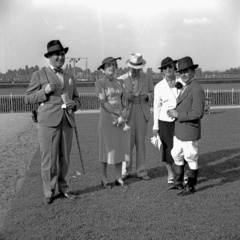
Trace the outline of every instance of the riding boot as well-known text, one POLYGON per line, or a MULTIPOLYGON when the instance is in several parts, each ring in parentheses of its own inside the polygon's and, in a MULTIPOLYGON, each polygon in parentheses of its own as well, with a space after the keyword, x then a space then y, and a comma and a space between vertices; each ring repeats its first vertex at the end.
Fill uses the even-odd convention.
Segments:
POLYGON ((187 183, 188 179, 188 174, 189 168, 188 163, 184 158, 184 187, 187 183))
POLYGON ((192 170, 190 169, 188 173, 188 179, 187 186, 183 191, 178 194, 179 195, 185 196, 188 195, 192 194, 196 192, 195 186, 197 183, 198 173, 198 169, 196 170, 192 170))
POLYGON ((175 165, 175 172, 174 170, 175 174, 174 172, 175 178, 174 185, 168 188, 170 190, 180 190, 184 188, 183 184, 184 172, 184 165, 180 166, 179 165, 175 165))

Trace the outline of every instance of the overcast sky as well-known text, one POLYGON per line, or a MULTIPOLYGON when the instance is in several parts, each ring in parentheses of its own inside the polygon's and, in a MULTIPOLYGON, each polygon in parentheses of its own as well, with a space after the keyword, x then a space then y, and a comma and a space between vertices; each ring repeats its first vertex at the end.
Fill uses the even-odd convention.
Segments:
MULTIPOLYGON (((0 0, 0 72, 4 73, 9 69, 18 69, 38 65, 39 67, 48 66, 48 61, 43 56, 47 51, 47 44, 50 40, 59 39, 65 47, 69 47, 68 57, 79 57, 88 59, 88 66, 93 72, 100 65, 103 59, 110 56, 115 57, 122 56, 122 61, 118 63, 120 67, 125 67, 131 53, 138 52, 142 54, 147 63, 146 68, 151 67, 157 73, 162 60, 168 56, 177 59, 187 56, 191 56, 195 64, 199 64, 203 71, 210 70, 223 70, 240 66, 240 5, 238 0, 123 0, 119 1, 113 0, 0 0)), ((86 65, 86 60, 82 59, 76 65, 84 69, 86 65)))

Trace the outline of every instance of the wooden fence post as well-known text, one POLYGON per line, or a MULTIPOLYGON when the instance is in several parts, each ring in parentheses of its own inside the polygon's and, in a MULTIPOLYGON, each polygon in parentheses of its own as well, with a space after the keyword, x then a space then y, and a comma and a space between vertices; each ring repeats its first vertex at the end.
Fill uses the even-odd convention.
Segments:
POLYGON ((11 111, 13 114, 13 96, 11 92, 10 96, 11 106, 11 111))

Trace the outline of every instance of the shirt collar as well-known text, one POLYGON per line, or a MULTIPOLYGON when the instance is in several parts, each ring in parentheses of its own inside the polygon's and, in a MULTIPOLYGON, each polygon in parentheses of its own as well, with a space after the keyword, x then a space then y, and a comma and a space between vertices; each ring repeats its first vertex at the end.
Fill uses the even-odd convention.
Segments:
MULTIPOLYGON (((50 68, 55 72, 57 72, 54 70, 58 68, 56 68, 51 65, 50 64, 50 68)), ((60 67, 61 71, 63 71, 62 67, 61 69, 60 67)), ((64 73, 62 72, 61 72, 62 74, 64 73)), ((60 71, 59 72, 60 74, 60 71)))
POLYGON ((54 71, 54 67, 51 65, 50 64, 50 68, 54 71))

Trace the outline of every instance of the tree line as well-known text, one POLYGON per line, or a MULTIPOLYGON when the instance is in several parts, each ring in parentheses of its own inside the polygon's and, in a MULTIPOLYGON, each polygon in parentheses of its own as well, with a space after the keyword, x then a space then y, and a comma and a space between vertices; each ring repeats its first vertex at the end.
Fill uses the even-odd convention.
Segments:
MULTIPOLYGON (((24 69, 22 68, 11 70, 9 69, 5 74, 1 73, 0 74, 0 82, 26 82, 30 81, 30 78, 32 74, 36 71, 40 70, 39 66, 37 65, 34 67, 28 67, 28 65, 26 65, 24 69)), ((92 73, 90 69, 84 69, 84 70, 78 67, 73 68, 71 64, 66 64, 64 70, 70 74, 74 75, 76 80, 79 81, 95 81, 101 77, 102 75, 102 71, 98 70, 93 71, 92 73)), ((225 71, 204 71, 203 72, 201 68, 196 69, 196 77, 201 78, 240 78, 240 67, 236 68, 231 68, 225 71)), ((147 68, 146 73, 150 74, 155 79, 162 79, 163 77, 162 73, 160 71, 156 73, 151 69, 153 68, 147 68)), ((118 68, 116 71, 116 76, 119 76, 125 74, 128 70, 128 68, 124 67, 126 68, 118 68)), ((41 68, 44 69, 45 67, 41 68)))

